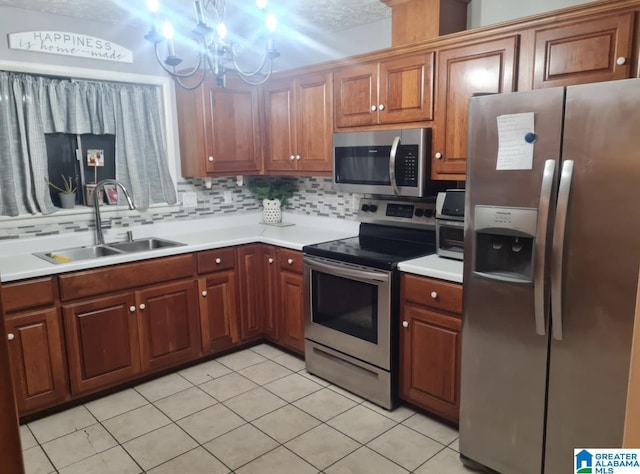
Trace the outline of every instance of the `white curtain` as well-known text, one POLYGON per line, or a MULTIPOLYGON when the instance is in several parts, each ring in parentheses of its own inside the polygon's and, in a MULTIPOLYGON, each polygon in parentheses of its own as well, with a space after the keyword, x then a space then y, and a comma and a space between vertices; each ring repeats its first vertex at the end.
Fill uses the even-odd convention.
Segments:
POLYGON ((138 208, 147 208, 149 204, 165 202, 171 204, 176 202, 176 193, 169 173, 162 133, 160 90, 154 86, 78 81, 0 72, 0 143, 10 143, 9 147, 0 146, 0 214, 9 215, 40 212, 46 214, 56 210, 51 202, 46 184, 47 168, 45 133, 92 134, 114 134, 116 143, 116 178, 128 188, 138 208))

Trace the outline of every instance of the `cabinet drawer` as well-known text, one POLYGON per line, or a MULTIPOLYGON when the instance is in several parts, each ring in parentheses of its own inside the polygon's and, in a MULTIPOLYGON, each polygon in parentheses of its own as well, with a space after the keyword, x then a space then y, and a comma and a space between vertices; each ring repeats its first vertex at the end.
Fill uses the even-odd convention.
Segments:
POLYGON ((2 290, 2 299, 5 312, 11 312, 53 304, 55 297, 55 283, 53 277, 45 277, 3 285, 2 290))
POLYGON ((197 254, 197 261, 198 273, 207 273, 224 270, 229 270, 235 267, 235 248, 222 248, 213 250, 201 252, 197 254))
POLYGON ((194 263, 193 254, 182 255, 124 264, 105 268, 82 271, 66 275, 60 275, 59 279, 61 300, 65 301, 139 287, 192 276, 194 272, 194 263))
POLYGON ((409 275, 404 275, 402 287, 403 297, 403 301, 409 301, 434 308, 451 312, 461 314, 462 310, 462 286, 458 284, 409 275))
POLYGON ((299 251, 284 249, 278 249, 278 254, 280 269, 297 273, 302 273, 303 269, 303 254, 299 251))

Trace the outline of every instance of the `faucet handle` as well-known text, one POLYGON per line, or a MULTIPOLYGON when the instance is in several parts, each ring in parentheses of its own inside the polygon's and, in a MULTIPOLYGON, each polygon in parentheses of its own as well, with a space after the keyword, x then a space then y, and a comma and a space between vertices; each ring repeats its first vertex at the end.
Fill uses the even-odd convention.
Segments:
POLYGON ((133 232, 130 230, 127 231, 123 233, 119 233, 118 236, 126 236, 126 242, 132 242, 133 240, 133 232))

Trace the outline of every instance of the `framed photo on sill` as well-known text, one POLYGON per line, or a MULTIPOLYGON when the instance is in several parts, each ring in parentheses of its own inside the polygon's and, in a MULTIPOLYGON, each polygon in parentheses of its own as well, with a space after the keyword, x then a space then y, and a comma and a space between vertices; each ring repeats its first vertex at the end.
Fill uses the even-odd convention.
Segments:
POLYGON ((117 185, 105 185, 104 188, 105 193, 108 205, 116 205, 118 202, 118 190, 116 186, 117 185))

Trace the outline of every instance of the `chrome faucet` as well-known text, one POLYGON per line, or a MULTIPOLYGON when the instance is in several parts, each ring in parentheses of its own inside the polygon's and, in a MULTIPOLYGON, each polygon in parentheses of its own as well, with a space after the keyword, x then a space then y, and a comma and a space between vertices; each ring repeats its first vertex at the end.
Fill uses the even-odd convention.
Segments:
POLYGON ((94 189, 94 205, 95 227, 95 241, 96 245, 104 244, 104 237, 102 228, 102 224, 100 212, 100 193, 105 185, 110 184, 117 185, 123 192, 129 206, 131 210, 135 209, 135 206, 127 190, 123 184, 114 179, 105 179, 97 183, 94 189))

